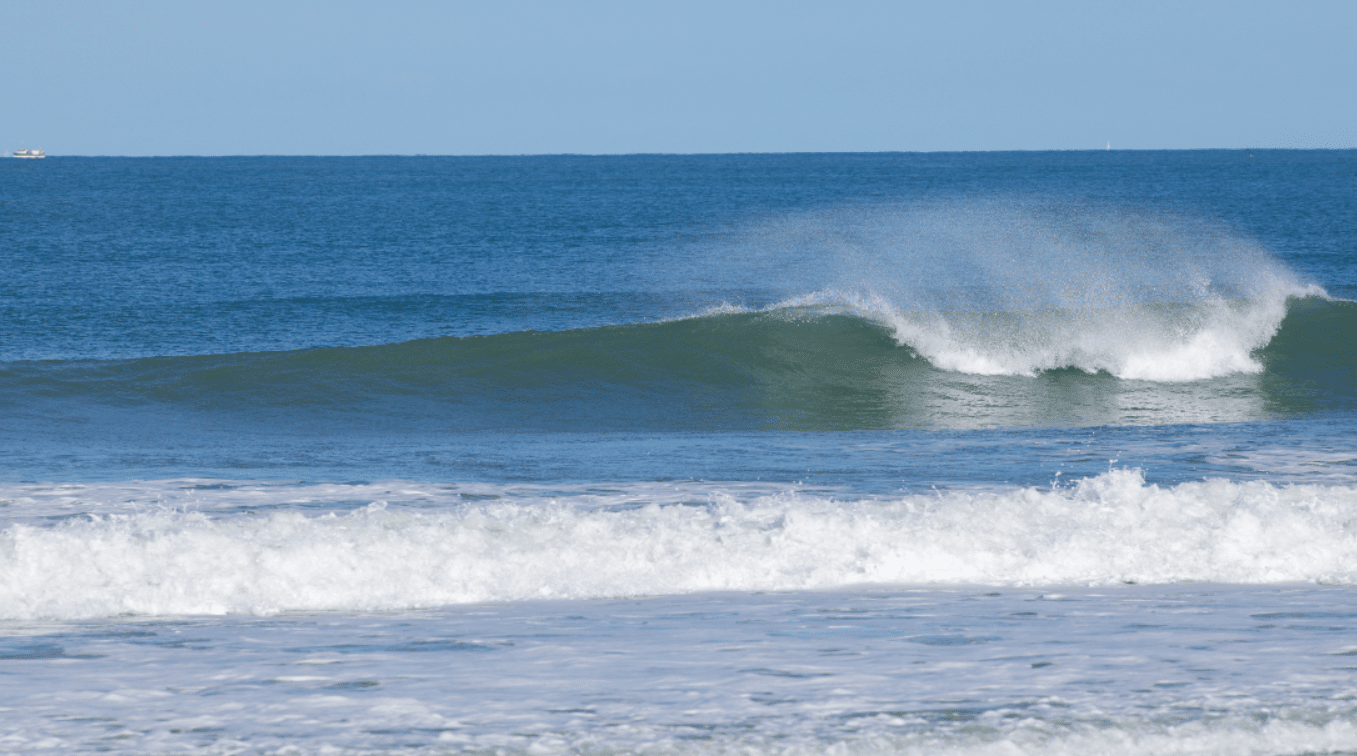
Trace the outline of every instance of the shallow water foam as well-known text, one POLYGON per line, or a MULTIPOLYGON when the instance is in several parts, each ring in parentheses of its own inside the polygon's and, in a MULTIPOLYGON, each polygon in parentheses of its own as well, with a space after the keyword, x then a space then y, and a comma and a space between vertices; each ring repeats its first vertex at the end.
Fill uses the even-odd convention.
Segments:
POLYGON ((1140 471, 1122 469, 1062 487, 948 493, 850 501, 798 492, 742 497, 738 491, 711 494, 705 503, 613 505, 604 496, 585 508, 565 500, 492 502, 430 511, 377 503, 343 514, 309 515, 298 511, 222 514, 162 510, 87 516, 52 525, 14 524, 0 534, 0 605, 5 619, 388 609, 488 601, 668 594, 718 590, 826 589, 864 583, 1033 585, 1203 582, 1274 583, 1293 581, 1357 584, 1357 489, 1349 486, 1291 485, 1216 480, 1165 487, 1147 485, 1140 471))

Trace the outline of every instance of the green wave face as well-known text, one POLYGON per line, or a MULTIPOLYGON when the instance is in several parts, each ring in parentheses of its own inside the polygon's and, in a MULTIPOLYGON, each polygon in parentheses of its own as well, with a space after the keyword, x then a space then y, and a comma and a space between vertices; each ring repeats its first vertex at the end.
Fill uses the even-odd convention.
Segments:
POLYGON ((782 307, 764 312, 723 312, 684 320, 561 331, 427 339, 381 346, 113 361, 11 363, 0 369, 0 400, 16 423, 79 419, 105 410, 185 412, 252 423, 406 424, 420 428, 571 430, 696 430, 950 428, 1244 421, 1320 409, 1351 408, 1357 401, 1357 304, 1312 296, 1286 299, 1274 314, 1267 303, 1229 302, 1193 306, 1161 305, 1133 310, 990 313, 897 312, 851 304, 782 307))
POLYGON ((1261 382, 1272 408, 1280 412, 1302 412, 1331 409, 1344 410, 1357 406, 1357 302, 1307 298, 1292 301, 1287 315, 1274 338, 1257 355, 1266 369, 1261 382))

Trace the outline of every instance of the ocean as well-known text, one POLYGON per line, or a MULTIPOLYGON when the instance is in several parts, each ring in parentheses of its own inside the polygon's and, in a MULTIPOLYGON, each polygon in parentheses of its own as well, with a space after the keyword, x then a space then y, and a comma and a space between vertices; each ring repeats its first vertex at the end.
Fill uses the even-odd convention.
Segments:
POLYGON ((1211 150, 1071 152, 440 157, 51 158, 0 163, 0 753, 198 754, 1357 754, 1357 151, 1211 150))

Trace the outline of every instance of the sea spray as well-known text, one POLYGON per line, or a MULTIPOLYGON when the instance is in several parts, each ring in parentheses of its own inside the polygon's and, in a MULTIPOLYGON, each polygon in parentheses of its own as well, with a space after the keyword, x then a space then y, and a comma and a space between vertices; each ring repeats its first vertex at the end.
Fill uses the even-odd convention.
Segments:
POLYGON ((764 281, 769 288, 802 294, 825 290, 874 292, 900 309, 924 311, 1002 311, 1111 309, 1153 303, 1184 303, 1247 298, 1298 288, 1302 279, 1264 245, 1238 230, 1204 216, 1058 196, 1011 195, 999 197, 849 205, 785 214, 750 224, 707 261, 714 272, 750 271, 743 278, 764 281))
POLYGON ((1288 299, 1327 295, 1317 286, 1304 283, 1262 245, 1230 228, 1199 217, 1062 199, 1012 198, 825 209, 766 221, 752 227, 741 241, 783 286, 817 292, 795 296, 783 305, 815 304, 845 307, 890 327, 896 339, 940 369, 980 375, 1027 375, 1068 368, 1133 380, 1192 381, 1264 369, 1252 353, 1268 344, 1286 316, 1288 299))

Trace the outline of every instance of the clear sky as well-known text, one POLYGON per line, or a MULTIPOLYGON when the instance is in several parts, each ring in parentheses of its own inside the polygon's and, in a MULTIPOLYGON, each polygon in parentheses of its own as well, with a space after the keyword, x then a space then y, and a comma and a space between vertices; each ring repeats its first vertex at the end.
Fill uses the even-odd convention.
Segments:
POLYGON ((352 2, 312 0, 257 2, 6 0, 0 4, 1 150, 43 146, 53 155, 414 154, 1012 150, 1114 148, 1357 147, 1357 0, 1041 2, 951 2, 580 1, 352 2))

